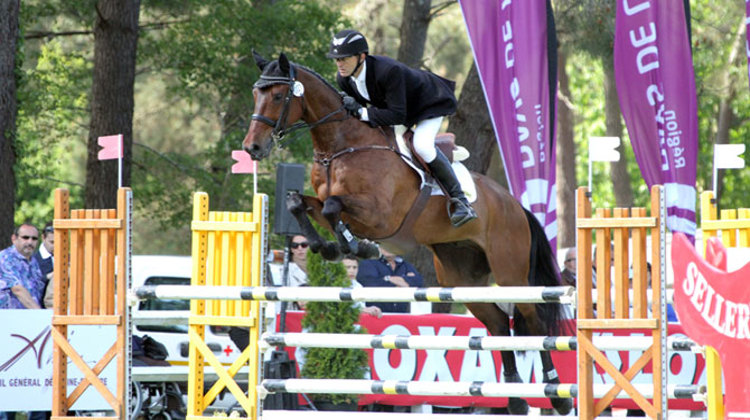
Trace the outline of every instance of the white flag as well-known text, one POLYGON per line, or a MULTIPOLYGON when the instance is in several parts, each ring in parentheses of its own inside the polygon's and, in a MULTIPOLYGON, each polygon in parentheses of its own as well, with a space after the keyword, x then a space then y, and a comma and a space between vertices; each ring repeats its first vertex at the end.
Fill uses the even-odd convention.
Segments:
POLYGON ((620 153, 616 150, 620 143, 620 137, 589 137, 589 161, 620 161, 620 153))
POLYGON ((744 159, 741 155, 745 152, 746 146, 745 144, 714 144, 714 169, 738 169, 746 167, 744 159))

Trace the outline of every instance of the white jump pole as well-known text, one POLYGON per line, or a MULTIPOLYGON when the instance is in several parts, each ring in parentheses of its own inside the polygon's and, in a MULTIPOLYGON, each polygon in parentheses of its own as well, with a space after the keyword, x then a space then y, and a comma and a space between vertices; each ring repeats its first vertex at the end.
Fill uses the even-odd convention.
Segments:
MULTIPOLYGON (((260 344, 262 351, 271 347, 339 348, 356 349, 402 349, 425 350, 479 350, 502 351, 564 351, 577 349, 577 337, 561 336, 517 336, 511 337, 489 336, 415 336, 315 333, 268 333, 263 335, 260 344)), ((593 338, 594 346, 603 351, 645 351, 653 345, 653 337, 611 336, 598 336, 593 338)), ((667 346, 673 351, 691 351, 700 347, 690 339, 670 338, 667 346)))
POLYGON ((144 286, 134 290, 134 299, 185 299, 245 300, 278 301, 357 302, 363 301, 372 302, 404 302, 423 301, 427 302, 492 303, 575 303, 575 288, 568 286, 540 287, 466 287, 444 288, 377 288, 295 287, 260 287, 164 285, 166 286, 144 286))
MULTIPOLYGON (((268 393, 281 392, 285 393, 330 394, 356 394, 360 395, 373 394, 398 395, 492 397, 541 398, 563 398, 578 397, 578 384, 522 383, 472 382, 391 381, 340 379, 266 379, 257 387, 262 398, 268 393)), ((705 393, 705 386, 693 385, 669 385, 667 389, 668 399, 689 399, 698 394, 705 393)), ((594 389, 594 398, 602 398, 613 388, 612 384, 595 384, 594 389)), ((653 398, 653 384, 632 384, 646 398, 653 398)), ((617 398, 629 398, 625 391, 621 391, 617 398)))

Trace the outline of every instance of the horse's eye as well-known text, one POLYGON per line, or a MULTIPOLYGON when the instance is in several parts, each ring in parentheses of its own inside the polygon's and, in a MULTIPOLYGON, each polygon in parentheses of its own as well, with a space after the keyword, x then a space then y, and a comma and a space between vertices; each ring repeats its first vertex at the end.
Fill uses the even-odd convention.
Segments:
POLYGON ((275 95, 274 93, 274 100, 276 101, 280 101, 283 97, 284 96, 280 93, 276 93, 275 95))

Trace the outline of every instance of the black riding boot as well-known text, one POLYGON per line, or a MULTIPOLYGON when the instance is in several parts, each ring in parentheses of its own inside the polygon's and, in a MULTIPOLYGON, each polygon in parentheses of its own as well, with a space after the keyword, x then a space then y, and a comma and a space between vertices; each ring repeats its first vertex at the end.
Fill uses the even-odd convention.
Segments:
POLYGON ((428 165, 433 175, 437 180, 448 192, 451 198, 448 205, 452 226, 458 227, 477 217, 475 212, 469 203, 458 181, 451 165, 446 156, 437 148, 437 156, 433 161, 428 163, 428 165))

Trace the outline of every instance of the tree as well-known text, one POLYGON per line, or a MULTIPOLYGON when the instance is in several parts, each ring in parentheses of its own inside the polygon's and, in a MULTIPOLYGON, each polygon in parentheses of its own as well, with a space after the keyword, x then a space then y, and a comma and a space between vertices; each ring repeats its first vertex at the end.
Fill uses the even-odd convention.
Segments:
POLYGON ((422 63, 429 24, 431 19, 431 0, 405 0, 400 30, 400 41, 397 59, 411 67, 418 68, 422 63))
POLYGON ((17 84, 17 63, 16 58, 19 35, 19 22, 20 0, 0 0, 0 198, 0 248, 4 248, 10 245, 14 224, 16 180, 14 170, 16 160, 15 149, 17 106, 16 98, 17 84))
MULTIPOLYGON (((586 53, 595 58, 605 71, 604 85, 605 97, 604 105, 605 109, 605 132, 599 134, 622 137, 623 133, 623 128, 612 67, 613 55, 615 4, 608 2, 603 2, 596 0, 558 0, 556 4, 556 16, 562 43, 566 44, 578 51, 586 53)), ((621 142, 621 161, 611 163, 610 177, 613 184, 615 199, 618 206, 629 207, 633 205, 633 192, 627 165, 632 164, 625 157, 629 155, 622 152, 624 148, 621 142)), ((588 120, 587 125, 595 123, 588 120)), ((571 98, 574 104, 577 99, 571 98)))
POLYGON ((130 186, 133 134, 134 88, 140 0, 99 0, 95 6, 97 14, 94 30, 95 41, 94 50, 94 67, 91 100, 91 117, 88 141, 88 154, 86 176, 85 207, 90 208, 116 208, 118 176, 116 160, 99 161, 97 156, 99 149, 97 140, 99 136, 118 134, 123 134, 123 153, 122 186, 130 186))
POLYGON ((576 176, 576 145, 574 140, 575 116, 575 108, 572 102, 568 73, 566 68, 569 52, 567 48, 559 48, 558 53, 558 78, 559 82, 557 115, 556 172, 556 180, 558 195, 557 199, 558 239, 559 247, 573 247, 576 241, 575 220, 576 211, 575 206, 575 191, 577 187, 576 176))
MULTIPOLYGON (((361 349, 351 349, 309 348, 306 353, 305 361, 300 374, 305 378, 323 378, 362 379, 367 369, 368 358, 366 352, 361 349)), ((357 324, 359 320, 360 309, 351 302, 307 302, 305 309, 305 316, 302 320, 302 327, 311 333, 327 333, 350 334, 365 333, 357 324)), ((351 287, 351 282, 342 263, 325 261, 319 253, 308 252, 308 286, 315 287, 351 287)), ((334 394, 317 394, 312 397, 318 404, 322 399, 335 404, 346 403, 357 403, 358 395, 334 394)), ((331 235, 323 235, 332 240, 331 235)))
MULTIPOLYGON (((611 64, 607 61, 604 65, 605 116, 606 126, 606 135, 623 139, 624 130, 623 129, 622 116, 615 81, 614 70, 611 64)), ((617 207, 621 207, 628 208, 633 206, 634 201, 631 180, 628 174, 628 162, 624 154, 625 142, 621 141, 618 151, 620 153, 621 159, 611 162, 610 176, 612 183, 617 207)))

